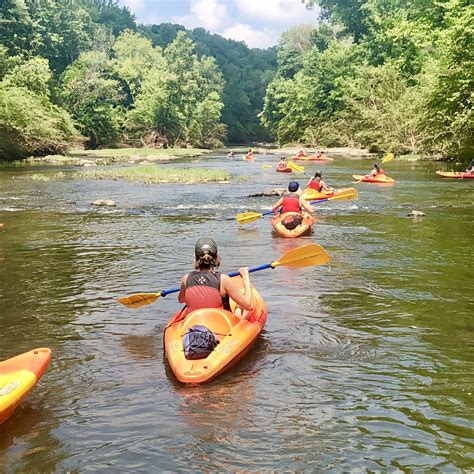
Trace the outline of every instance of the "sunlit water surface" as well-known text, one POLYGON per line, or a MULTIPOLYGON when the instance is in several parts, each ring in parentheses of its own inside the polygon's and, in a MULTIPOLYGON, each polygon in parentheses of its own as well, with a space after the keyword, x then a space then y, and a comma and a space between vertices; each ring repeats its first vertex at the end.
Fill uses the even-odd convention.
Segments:
MULTIPOLYGON (((289 241, 272 235, 269 217, 241 227, 233 219, 238 212, 269 210, 276 198, 250 198, 249 194, 286 186, 290 177, 261 167, 262 163, 276 163, 279 157, 258 155, 255 163, 229 160, 218 154, 191 163, 185 160, 159 166, 199 166, 225 168, 233 174, 232 184, 190 185, 141 185, 112 181, 34 181, 31 174, 56 171, 45 167, 0 170, 0 243, 0 360, 42 345, 53 348, 53 360, 42 380, 10 420, 0 427, 0 471, 51 471, 112 469, 116 471, 183 470, 253 471, 260 470, 439 470, 457 472, 474 469, 473 442, 474 343, 472 250, 474 182, 442 179, 433 174, 441 165, 389 163, 386 172, 398 181, 393 187, 358 183, 359 200, 318 204, 314 235, 289 241), (213 236, 220 246, 224 271, 271 262, 293 247, 312 242, 321 243, 333 257, 330 265, 292 271, 282 267, 255 274, 251 277, 267 303, 268 323, 252 352, 239 364, 206 386, 183 386, 174 379, 163 356, 162 333, 170 316, 180 308, 174 294, 135 311, 117 304, 116 297, 132 293, 172 288, 192 265, 194 242, 201 236, 213 236), (89 204, 96 199, 115 199, 118 208, 96 208, 89 204), (427 214, 416 221, 406 215, 414 208, 427 214)), ((323 170, 328 182, 337 187, 351 186, 351 174, 370 171, 372 162, 337 157, 333 163, 316 165, 305 162, 306 171, 323 170)))

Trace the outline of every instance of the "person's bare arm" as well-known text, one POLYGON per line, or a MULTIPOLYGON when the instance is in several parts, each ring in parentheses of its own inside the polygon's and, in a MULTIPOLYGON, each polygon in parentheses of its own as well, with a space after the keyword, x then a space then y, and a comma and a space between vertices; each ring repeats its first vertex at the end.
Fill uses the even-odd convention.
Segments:
POLYGON ((185 298, 186 286, 187 278, 189 274, 187 274, 183 276, 180 283, 180 290, 178 296, 178 302, 183 303, 185 303, 185 298))
POLYGON ((314 212, 312 207, 305 199, 301 197, 299 202, 301 207, 305 210, 310 214, 314 214, 312 213, 314 212))
POLYGON ((274 213, 281 207, 283 202, 283 198, 281 198, 273 208, 272 211, 274 213))
POLYGON ((236 302, 238 306, 239 306, 245 310, 250 311, 253 309, 253 294, 252 290, 247 266, 239 269, 239 271, 242 277, 244 286, 244 293, 242 293, 240 287, 236 281, 232 278, 226 275, 222 275, 223 288, 226 293, 230 298, 236 302))

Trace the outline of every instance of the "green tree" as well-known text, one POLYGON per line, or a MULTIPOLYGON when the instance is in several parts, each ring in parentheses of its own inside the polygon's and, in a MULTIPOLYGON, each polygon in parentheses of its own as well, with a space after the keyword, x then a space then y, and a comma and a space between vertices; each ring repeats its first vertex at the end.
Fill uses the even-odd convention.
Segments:
POLYGON ((80 126, 82 134, 87 137, 86 146, 93 148, 100 146, 116 144, 120 139, 124 113, 122 105, 125 95, 121 90, 121 83, 114 78, 113 62, 103 53, 97 52, 81 53, 79 58, 70 66, 66 69, 61 78, 62 97, 69 111, 80 126))

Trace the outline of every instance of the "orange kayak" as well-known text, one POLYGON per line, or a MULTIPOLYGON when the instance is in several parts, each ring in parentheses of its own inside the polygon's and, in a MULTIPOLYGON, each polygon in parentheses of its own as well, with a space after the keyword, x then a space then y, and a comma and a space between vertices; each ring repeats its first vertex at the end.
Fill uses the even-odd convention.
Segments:
POLYGON ((352 175, 354 180, 364 182, 372 183, 387 184, 391 184, 395 183, 395 180, 383 174, 381 174, 374 176, 356 175, 352 175))
POLYGON ((296 156, 292 158, 293 160, 302 161, 332 161, 335 159, 328 157, 327 157, 324 155, 319 156, 315 155, 311 155, 313 156, 296 156))
POLYGON ((287 238, 293 238, 298 237, 304 235, 309 235, 312 230, 312 226, 314 222, 314 218, 309 214, 303 214, 303 222, 295 228, 291 230, 287 229, 283 224, 285 220, 294 216, 299 216, 302 214, 295 212, 288 212, 286 213, 277 215, 271 219, 272 225, 276 232, 281 236, 287 238))
POLYGON ((276 170, 277 172, 290 173, 292 172, 292 169, 288 167, 277 167, 276 170))
POLYGON ((0 424, 4 422, 10 417, 21 402, 41 377, 47 368, 51 358, 51 350, 48 348, 39 348, 11 358, 4 361, 0 362, 0 424))
POLYGON ((468 179, 474 179, 474 173, 458 172, 448 172, 436 171, 436 174, 443 177, 447 178, 468 179))
MULTIPOLYGON (((266 322, 267 316, 266 305, 257 290, 252 287, 254 302, 254 309, 250 312, 244 311, 242 317, 234 315, 236 304, 232 300, 230 301, 232 312, 216 308, 199 309, 183 315, 183 310, 174 315, 169 322, 164 333, 164 341, 167 358, 174 374, 179 381, 188 384, 196 384, 210 381, 245 356, 261 332, 266 322), (206 358, 187 360, 184 353, 183 337, 191 327, 196 325, 204 326, 212 332, 219 343, 206 358)), ((243 290, 242 277, 234 277, 240 284, 243 290)))

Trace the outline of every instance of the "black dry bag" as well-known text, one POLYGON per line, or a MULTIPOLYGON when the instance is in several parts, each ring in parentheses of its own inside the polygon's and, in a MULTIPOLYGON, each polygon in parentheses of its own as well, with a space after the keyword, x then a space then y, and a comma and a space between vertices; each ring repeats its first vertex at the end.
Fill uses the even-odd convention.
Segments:
POLYGON ((186 359, 202 359, 207 357, 212 352, 219 342, 211 331, 205 326, 196 325, 189 328, 188 332, 182 338, 184 353, 186 359))

